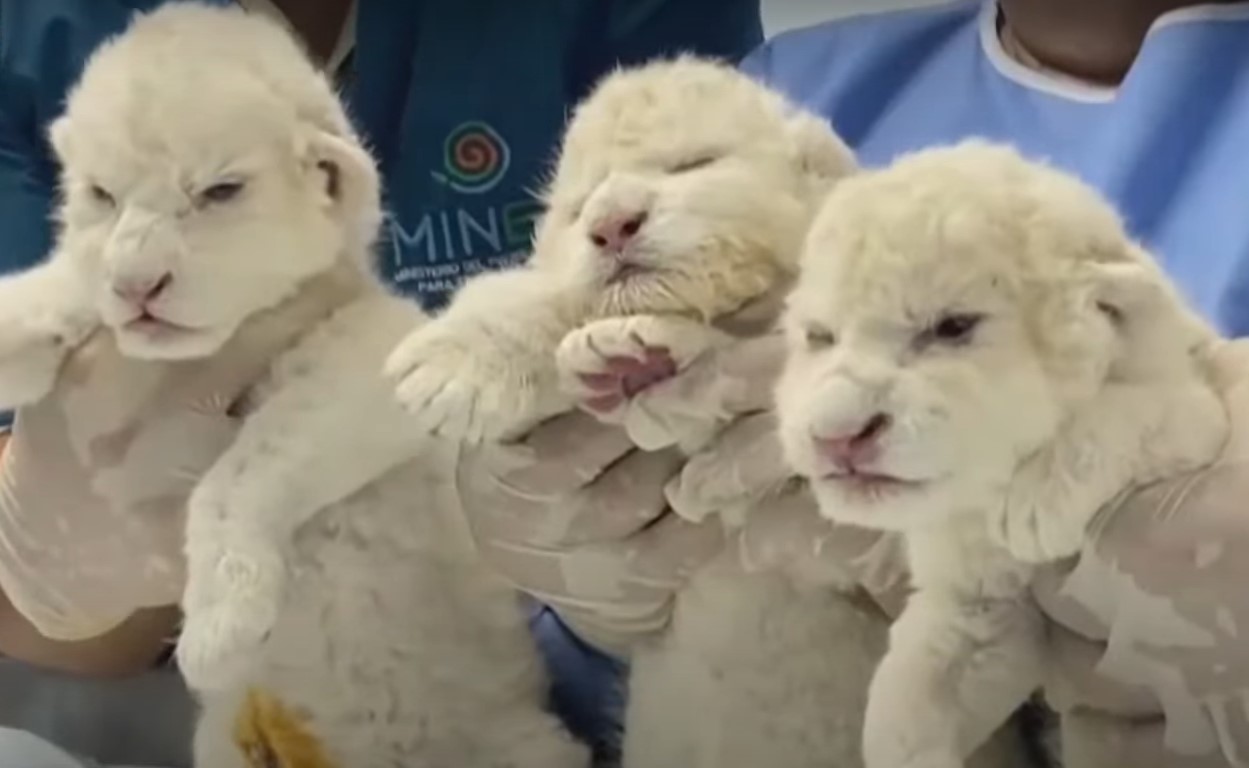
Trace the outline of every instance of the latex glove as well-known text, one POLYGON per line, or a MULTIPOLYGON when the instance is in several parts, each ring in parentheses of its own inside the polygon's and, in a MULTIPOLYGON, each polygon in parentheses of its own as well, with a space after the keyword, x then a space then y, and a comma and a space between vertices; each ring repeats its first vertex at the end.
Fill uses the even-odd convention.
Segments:
POLYGON ((647 418, 624 423, 637 429, 663 423, 662 414, 682 411, 705 400, 708 392, 716 392, 726 410, 739 416, 712 443, 691 457, 666 489, 666 499, 684 517, 698 520, 711 513, 738 510, 733 516, 747 522, 733 540, 747 571, 785 570, 798 579, 817 583, 862 585, 888 610, 898 610, 906 588, 905 560, 900 538, 849 526, 835 525, 820 516, 814 499, 785 462, 776 433, 772 402, 775 382, 785 361, 786 347, 782 333, 769 332, 695 359, 684 374, 640 394, 634 407, 647 413, 647 418))
MULTIPOLYGON (((661 433, 680 429, 664 421, 663 397, 672 402, 684 400, 712 383, 727 395, 722 407, 734 413, 753 409, 768 401, 777 358, 739 352, 774 348, 750 337, 719 355, 694 355, 674 362, 666 349, 655 359, 621 367, 621 376, 651 376, 646 366, 655 363, 675 376, 609 406, 619 427, 604 424, 585 412, 565 415, 544 423, 519 444, 478 448, 463 456, 456 485, 479 548, 497 571, 511 579, 519 589, 551 607, 583 639, 615 655, 626 655, 633 643, 662 631, 669 622, 675 595, 697 568, 724 550, 725 533, 716 518, 696 525, 672 513, 664 489, 680 470, 685 460, 676 450, 640 451, 636 445, 665 443, 661 433)), ((746 309, 720 327, 738 334, 759 333, 776 304, 769 299, 746 309)))
POLYGON ((1249 625, 1249 450, 1249 341, 1227 342, 1216 359, 1232 423, 1232 434, 1220 460, 1202 471, 1141 490, 1099 516, 1078 562, 1048 569, 1034 593, 1061 630, 1055 633, 1060 662, 1050 695, 1060 707, 1075 712, 1068 741, 1088 759, 1073 754, 1072 766, 1128 765, 1168 767, 1249 765, 1249 639, 1243 634, 1249 625))
POLYGON ((602 425, 589 415, 576 413, 551 420, 535 429, 521 445, 488 446, 466 455, 460 463, 457 487, 477 545, 492 566, 525 592, 554 609, 581 638, 611 653, 625 655, 633 642, 662 630, 669 620, 673 596, 695 569, 723 549, 723 533, 717 522, 696 526, 670 513, 663 493, 664 483, 678 471, 683 460, 676 451, 641 452, 619 428, 602 425))
POLYGON ((905 554, 900 536, 834 523, 820 516, 816 502, 804 484, 796 479, 783 457, 772 412, 762 411, 737 420, 710 447, 692 457, 666 490, 669 501, 686 515, 697 515, 732 506, 744 507, 746 523, 733 540, 747 572, 783 571, 802 582, 844 587, 855 584, 866 589, 889 615, 896 616, 901 610, 908 587, 905 554))
POLYGON ((236 422, 226 411, 262 372, 275 352, 288 345, 299 324, 265 319, 253 323, 211 361, 176 363, 140 362, 121 357, 109 332, 99 332, 69 358, 53 392, 39 404, 19 410, 0 468, 0 586, 13 604, 43 635, 56 640, 78 640, 97 636, 118 625, 137 609, 178 603, 183 585, 182 536, 184 505, 196 478, 214 461, 235 434, 236 422))

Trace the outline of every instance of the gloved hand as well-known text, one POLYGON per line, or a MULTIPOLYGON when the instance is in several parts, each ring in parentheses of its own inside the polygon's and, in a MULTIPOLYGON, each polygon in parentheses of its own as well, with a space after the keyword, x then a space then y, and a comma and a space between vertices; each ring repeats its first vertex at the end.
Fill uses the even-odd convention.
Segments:
POLYGON ((1233 431, 1220 459, 1207 469, 1143 489, 1101 513, 1078 561, 1047 569, 1033 591, 1058 626, 1054 634, 1059 663, 1049 696, 1065 712, 1064 737, 1072 751, 1069 766, 1133 765, 1142 768, 1198 768, 1249 764, 1249 646, 1242 631, 1249 623, 1249 517, 1244 506, 1249 496, 1249 341, 1226 342, 1216 359, 1219 382, 1227 403, 1233 431))
POLYGON ((184 506, 195 479, 214 461, 234 435, 237 422, 226 413, 265 368, 275 352, 289 344, 300 324, 289 320, 313 309, 296 303, 284 309, 284 321, 270 314, 249 325, 219 354, 209 361, 174 363, 133 361, 121 357, 109 332, 99 331, 68 359, 53 392, 40 403, 20 410, 0 465, 0 586, 14 606, 46 637, 57 640, 79 640, 99 635, 119 624, 137 609, 178 603, 183 585, 182 532, 184 506))
POLYGON ((816 502, 785 462, 776 435, 775 416, 769 409, 772 387, 784 356, 784 340, 772 334, 737 346, 722 365, 730 371, 750 373, 757 399, 748 400, 754 409, 730 425, 711 446, 691 457, 667 488, 667 498, 682 516, 700 516, 734 507, 744 512, 745 525, 731 540, 747 572, 782 571, 803 582, 845 587, 854 584, 864 587, 889 615, 899 614, 907 591, 906 560, 900 536, 833 523, 820 516, 816 502))
POLYGON ((670 616, 673 597, 692 571, 722 550, 724 536, 719 524, 694 525, 670 513, 664 495, 664 483, 680 469, 683 459, 676 451, 641 452, 622 430, 600 424, 590 415, 575 413, 553 419, 534 430, 523 443, 503 449, 493 446, 466 455, 459 465, 458 491, 478 547, 494 568, 515 583, 518 588, 550 607, 584 640, 614 655, 627 655, 632 642, 664 629, 670 616))
POLYGON ((547 421, 517 445, 486 447, 466 454, 460 464, 458 486, 462 503, 480 550, 496 569, 528 594, 550 607, 584 640, 614 655, 627 655, 633 643, 663 630, 670 619, 674 597, 693 571, 723 550, 725 534, 717 518, 695 525, 672 513, 664 488, 680 471, 684 458, 674 450, 641 452, 630 437, 630 429, 646 429, 650 438, 662 425, 662 398, 685 399, 713 380, 726 395, 725 409, 737 413, 753 410, 767 403, 775 370, 774 347, 746 335, 757 334, 774 304, 753 306, 722 325, 724 329, 747 339, 721 353, 678 362, 679 374, 632 397, 617 421, 625 427, 604 425, 586 413, 573 413, 547 421))

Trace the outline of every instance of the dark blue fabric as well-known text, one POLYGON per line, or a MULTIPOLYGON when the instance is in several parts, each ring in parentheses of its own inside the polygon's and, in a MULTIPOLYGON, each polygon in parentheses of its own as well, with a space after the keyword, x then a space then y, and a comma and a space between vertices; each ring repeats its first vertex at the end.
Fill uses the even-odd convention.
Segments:
POLYGON ((533 617, 532 626, 552 676, 551 703, 554 710, 573 731, 593 746, 598 763, 612 764, 619 759, 628 667, 624 663, 600 652, 582 641, 564 625, 556 613, 542 606, 533 617))

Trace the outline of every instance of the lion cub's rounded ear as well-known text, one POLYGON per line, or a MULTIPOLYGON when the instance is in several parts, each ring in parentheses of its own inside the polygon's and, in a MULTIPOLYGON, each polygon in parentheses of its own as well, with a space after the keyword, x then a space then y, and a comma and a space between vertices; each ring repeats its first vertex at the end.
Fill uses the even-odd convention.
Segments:
POLYGON ((1157 269, 1135 261, 1116 261, 1112 262, 1093 262, 1086 264, 1092 287, 1092 297, 1099 309, 1117 322, 1140 311, 1157 311, 1164 302, 1168 302, 1171 298, 1165 279, 1157 269))
POLYGON ((58 158, 63 160, 69 151, 70 122, 68 116, 62 115, 51 121, 46 130, 46 134, 49 145, 58 158))
POLYGON ((824 119, 798 109, 788 117, 786 128, 796 161, 803 174, 814 184, 827 187, 858 170, 858 163, 852 151, 824 119))
POLYGON ((314 178, 321 189, 329 206, 349 214, 380 208, 380 179, 373 157, 355 141, 325 132, 318 132, 309 138, 302 148, 301 154, 306 171, 314 178))
POLYGON ((1129 370, 1173 370, 1176 352, 1204 357, 1218 340, 1218 334, 1186 300, 1157 265, 1147 260, 1149 255, 1141 255, 1139 260, 1086 263, 1091 280, 1089 294, 1097 309, 1109 319, 1122 346, 1116 366, 1122 367, 1121 372, 1129 370))

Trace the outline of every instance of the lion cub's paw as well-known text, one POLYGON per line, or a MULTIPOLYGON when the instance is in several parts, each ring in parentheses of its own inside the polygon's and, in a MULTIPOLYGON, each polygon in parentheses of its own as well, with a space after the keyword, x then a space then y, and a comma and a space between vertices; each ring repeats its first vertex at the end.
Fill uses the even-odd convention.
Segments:
POLYGON ((568 334, 557 349, 557 365, 562 386, 593 414, 608 415, 643 391, 673 377, 697 357, 716 346, 724 335, 713 328, 684 318, 645 315, 630 317, 608 318, 592 322, 568 334))
POLYGON ((230 548, 213 548, 197 553, 192 550, 188 559, 188 581, 183 601, 185 619, 176 650, 179 667, 188 684, 198 690, 215 690, 244 683, 277 622, 285 593, 286 573, 280 554, 257 546, 230 548))
POLYGON ((0 408, 12 408, 33 403, 41 399, 52 390, 64 359, 97 325, 87 314, 60 313, 34 302, 17 300, 6 306, 0 306, 0 408))
POLYGON ((435 323, 414 332, 398 346, 387 361, 385 373, 396 382, 395 396, 423 430, 441 437, 471 443, 499 440, 528 420, 538 408, 538 384, 532 363, 520 354, 512 355, 484 333, 441 328, 435 323))

